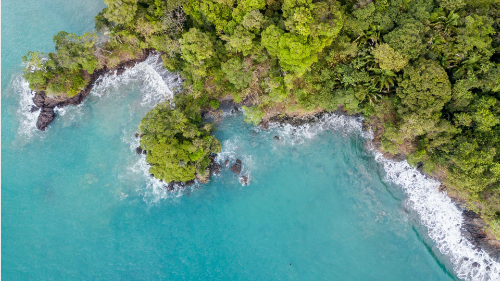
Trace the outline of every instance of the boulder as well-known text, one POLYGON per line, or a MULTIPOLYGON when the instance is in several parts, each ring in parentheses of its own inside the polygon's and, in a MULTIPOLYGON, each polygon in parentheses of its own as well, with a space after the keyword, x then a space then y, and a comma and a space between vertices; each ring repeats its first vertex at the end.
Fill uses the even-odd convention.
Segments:
POLYGON ((143 152, 143 150, 139 145, 136 149, 136 153, 138 154, 142 154, 143 152))
POLYGON ((241 160, 237 159, 235 164, 232 165, 230 169, 233 172, 237 174, 240 174, 242 169, 242 164, 241 160))
POLYGON ((39 116, 38 117, 36 125, 39 130, 44 131, 50 123, 51 123, 55 116, 55 112, 54 112, 53 108, 43 108, 39 116))
POLYGON ((40 108, 44 107, 45 98, 45 94, 43 93, 36 93, 35 97, 33 99, 34 104, 38 107, 40 108))

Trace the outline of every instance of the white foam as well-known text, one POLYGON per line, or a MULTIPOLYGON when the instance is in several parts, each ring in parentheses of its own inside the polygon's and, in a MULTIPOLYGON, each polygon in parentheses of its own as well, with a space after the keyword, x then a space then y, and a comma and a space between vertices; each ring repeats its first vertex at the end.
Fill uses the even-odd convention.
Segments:
MULTIPOLYGON (((386 173, 385 179, 402 187, 405 193, 408 204, 419 216, 421 224, 427 228, 429 237, 433 240, 440 252, 449 258, 458 277, 465 280, 500 280, 500 263, 496 262, 485 252, 477 249, 466 239, 462 235, 461 231, 463 220, 462 212, 445 193, 439 191, 439 182, 431 179, 420 173, 417 169, 410 166, 406 161, 397 162, 383 158, 382 154, 369 146, 375 156, 375 160, 383 166, 386 173)), ((305 140, 315 138, 319 132, 326 130, 340 131, 344 134, 358 133, 369 142, 373 138, 373 134, 362 129, 362 118, 351 117, 332 114, 326 114, 316 123, 295 127, 288 124, 283 125, 278 123, 271 124, 270 128, 274 129, 272 133, 278 133, 281 139, 291 144, 302 144, 305 140)))
POLYGON ((117 75, 116 70, 114 73, 102 76, 97 81, 90 94, 99 97, 103 97, 109 95, 109 93, 114 92, 125 84, 129 84, 133 83, 139 86, 142 96, 141 106, 153 108, 152 107, 161 102, 172 99, 177 90, 182 84, 182 80, 178 73, 170 73, 164 68, 159 54, 151 54, 145 61, 138 63, 133 67, 126 69, 121 75, 117 75))
POLYGON ((19 107, 17 113, 18 119, 20 123, 18 129, 16 139, 26 142, 32 139, 35 135, 40 134, 38 129, 36 127, 36 123, 38 116, 41 110, 39 109, 30 113, 31 108, 35 105, 33 101, 34 95, 35 97, 35 92, 30 90, 28 82, 24 78, 21 73, 20 75, 15 76, 12 83, 12 86, 15 93, 19 98, 19 107))
POLYGON ((335 131, 339 131, 346 136, 355 133, 360 135, 365 138, 372 138, 372 133, 363 130, 362 123, 363 117, 355 117, 335 114, 333 113, 327 113, 320 117, 317 122, 310 124, 306 124, 299 126, 294 126, 289 124, 271 123, 269 124, 269 128, 274 132, 276 132, 280 139, 292 145, 303 144, 305 141, 316 138, 320 132, 327 130, 335 131))
MULTIPOLYGON (((216 155, 215 161, 225 168, 225 161, 229 159, 229 166, 237 160, 235 159, 241 158, 242 162, 242 168, 240 174, 247 177, 247 182, 246 186, 250 184, 251 176, 251 171, 255 166, 255 162, 252 156, 241 152, 238 144, 240 140, 238 137, 233 137, 233 138, 223 141, 221 145, 221 152, 216 155)), ((245 185, 241 176, 238 181, 244 186, 245 185)))

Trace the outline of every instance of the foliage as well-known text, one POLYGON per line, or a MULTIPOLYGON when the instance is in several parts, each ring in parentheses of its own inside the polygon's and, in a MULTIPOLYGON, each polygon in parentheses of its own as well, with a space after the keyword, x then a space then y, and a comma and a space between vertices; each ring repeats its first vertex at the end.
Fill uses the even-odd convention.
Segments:
POLYGON ((188 97, 178 97, 175 101, 175 108, 171 105, 167 103, 163 103, 159 104, 142 119, 139 129, 141 135, 141 139, 140 143, 142 148, 147 151, 147 162, 151 165, 150 172, 157 178, 167 182, 177 181, 186 182, 195 179, 196 175, 206 175, 211 155, 220 152, 221 147, 220 143, 211 133, 214 125, 202 121, 199 108, 194 105, 193 100, 188 97))
MULTIPOLYGON (((405 154, 411 164, 421 164, 426 172, 438 171, 444 182, 469 203, 468 207, 481 213, 500 238, 500 56, 500 2, 488 0, 383 0, 377 1, 331 0, 106 0, 107 7, 95 19, 99 38, 92 33, 80 36, 60 32, 56 37, 56 53, 29 52, 25 59, 25 76, 32 89, 55 95, 75 95, 85 86, 91 73, 104 66, 111 68, 126 60, 134 57, 143 49, 152 48, 160 52, 165 66, 171 71, 178 71, 184 80, 182 98, 174 106, 160 105, 155 112, 166 125, 161 134, 172 134, 170 127, 176 128, 172 116, 180 117, 181 123, 207 137, 211 134, 197 118, 191 119, 198 106, 218 108, 218 100, 230 96, 237 102, 250 101, 254 106, 244 108, 247 121, 256 124, 264 117, 279 114, 342 109, 350 113, 363 113, 378 131, 382 150, 395 154, 405 154)), ((146 145, 169 156, 147 155, 158 178, 179 180, 190 179, 203 170, 208 154, 203 145, 179 148, 184 141, 192 142, 199 137, 186 137, 179 132, 171 139, 179 142, 166 144, 155 138, 146 145)))

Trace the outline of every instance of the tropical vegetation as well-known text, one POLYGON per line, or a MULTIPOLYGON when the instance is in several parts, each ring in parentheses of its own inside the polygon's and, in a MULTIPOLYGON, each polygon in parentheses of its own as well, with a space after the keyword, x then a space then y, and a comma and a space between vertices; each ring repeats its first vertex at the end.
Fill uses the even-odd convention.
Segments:
MULTIPOLYGON (((44 91, 48 94, 72 96, 84 87, 93 71, 104 66, 113 67, 125 59, 135 57, 142 49, 154 49, 160 53, 166 68, 180 73, 184 80, 181 96, 199 108, 218 107, 217 100, 230 96, 237 102, 245 101, 246 121, 256 124, 262 119, 279 114, 305 114, 309 112, 343 110, 349 113, 362 113, 373 129, 381 150, 391 154, 404 154, 411 165, 418 165, 448 186, 448 192, 466 202, 469 208, 480 213, 487 222, 490 230, 500 238, 500 0, 198 0, 104 0, 108 6, 95 19, 97 31, 80 36, 63 32, 55 36, 56 51, 47 55, 31 51, 26 58, 25 76, 33 90, 44 91)), ((163 103, 146 116, 140 127, 145 136, 140 144, 147 150, 154 175, 165 180, 186 180, 194 177, 193 171, 204 172, 208 155, 218 151, 208 129, 192 107, 175 102, 176 107, 163 103)))

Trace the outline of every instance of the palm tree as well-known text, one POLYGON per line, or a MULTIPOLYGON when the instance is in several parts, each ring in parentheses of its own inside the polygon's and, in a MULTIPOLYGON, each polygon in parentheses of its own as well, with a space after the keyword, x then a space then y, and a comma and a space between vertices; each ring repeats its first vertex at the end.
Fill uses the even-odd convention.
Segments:
POLYGON ((393 71, 382 69, 376 68, 372 68, 371 71, 373 71, 375 75, 373 79, 373 84, 378 87, 380 92, 389 92, 391 85, 392 87, 395 83, 395 79, 396 75, 393 71))
POLYGON ((476 71, 480 69, 479 63, 480 57, 479 55, 474 54, 467 59, 462 61, 459 68, 453 73, 453 77, 456 79, 460 79, 469 74, 473 74, 476 71))
POLYGON ((460 16, 452 11, 450 11, 447 16, 441 16, 437 17, 436 21, 430 25, 442 27, 444 31, 444 35, 448 35, 448 32, 452 31, 456 31, 454 27, 458 25, 459 23, 460 16))

